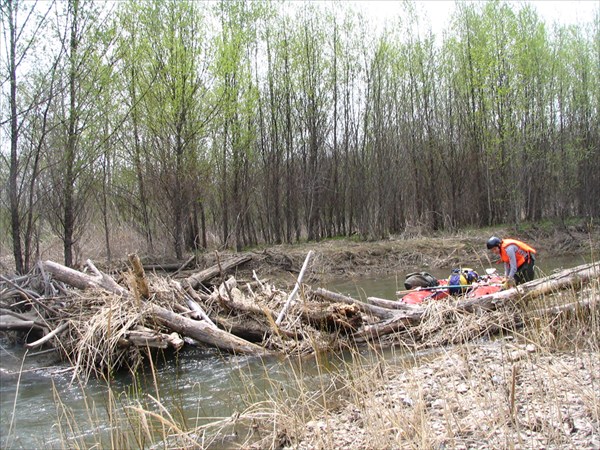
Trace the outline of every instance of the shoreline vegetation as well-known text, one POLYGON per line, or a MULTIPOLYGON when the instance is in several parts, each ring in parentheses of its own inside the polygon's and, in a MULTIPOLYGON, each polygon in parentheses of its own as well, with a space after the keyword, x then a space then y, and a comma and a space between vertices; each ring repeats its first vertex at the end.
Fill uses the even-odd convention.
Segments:
MULTIPOLYGON (((299 375, 297 398, 283 396, 249 405, 235 417, 225 418, 197 427, 177 419, 178 415, 159 404, 113 405, 111 443, 103 442, 103 447, 115 448, 164 444, 167 448, 286 448, 290 449, 361 448, 597 448, 600 443, 600 339, 599 288, 597 276, 583 287, 539 295, 525 302, 517 300, 498 309, 467 313, 443 301, 427 306, 427 317, 417 326, 367 341, 366 347, 343 347, 352 354, 352 362, 317 390, 307 387, 299 375), (381 349, 397 347, 411 356, 405 365, 388 361, 381 349), (422 349, 436 349, 432 355, 421 359, 422 349)), ((318 285, 333 276, 397 272, 410 267, 449 267, 461 263, 489 266, 486 252, 482 249, 485 238, 481 232, 372 242, 332 241, 306 245, 252 250, 252 263, 234 268, 236 279, 249 283, 254 276, 256 285, 264 284, 277 299, 277 312, 288 295, 276 287, 278 282, 289 291, 302 265, 299 256, 313 250, 315 254, 302 283, 318 285)), ((597 230, 573 229, 565 232, 537 230, 536 248, 547 257, 567 253, 593 259, 598 250, 597 230)), ((94 341, 107 322, 105 318, 97 325, 86 317, 88 335, 69 336, 95 349, 95 353, 72 353, 82 368, 100 359, 109 340, 131 336, 101 333, 105 340, 94 341)), ((287 340, 274 334, 270 339, 295 344, 300 348, 290 353, 291 358, 316 358, 332 342, 315 342, 319 334, 314 332, 308 340, 315 354, 289 336, 287 340)), ((103 293, 79 294, 79 303, 95 299, 93 309, 114 301, 103 293)), ((118 281, 137 293, 144 290, 136 283, 134 263, 131 270, 118 281)), ((237 299, 220 272, 216 289, 221 289, 221 298, 237 299)), ((66 414, 60 417, 66 442, 73 439, 68 430, 79 429, 66 414)), ((204 254, 195 261, 208 268, 211 256, 224 263, 224 254, 204 254)), ((185 269, 179 275, 188 279, 199 272, 185 269)), ((129 303, 120 305, 119 310, 135 306, 137 295, 129 303)), ((171 291, 174 277, 159 288, 171 291)), ((111 326, 128 317, 114 315, 111 326)), ((106 373, 121 362, 113 359, 106 373)), ((502 230, 495 230, 494 234, 507 234, 502 230)), ((87 440, 81 447, 90 448, 87 440)), ((298 296, 307 295, 302 288, 298 296)))

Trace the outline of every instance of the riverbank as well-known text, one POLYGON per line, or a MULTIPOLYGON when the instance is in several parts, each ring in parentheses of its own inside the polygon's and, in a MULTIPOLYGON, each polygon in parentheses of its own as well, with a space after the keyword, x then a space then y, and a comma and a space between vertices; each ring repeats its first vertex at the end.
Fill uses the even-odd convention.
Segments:
POLYGON ((470 344, 448 349, 442 356, 411 368, 387 366, 379 372, 373 371, 368 383, 362 383, 360 394, 350 395, 339 410, 329 411, 308 422, 304 431, 285 448, 300 450, 336 448, 341 449, 438 448, 468 449, 505 448, 567 448, 600 449, 600 360, 598 351, 564 352, 550 351, 536 344, 516 344, 510 337, 497 342, 476 345, 470 344))
MULTIPOLYGON (((587 316, 542 320, 524 324, 522 331, 491 342, 475 342, 441 349, 437 356, 412 365, 390 365, 383 359, 371 368, 351 368, 346 379, 338 383, 338 389, 347 393, 334 407, 320 409, 316 415, 302 413, 308 420, 285 424, 289 433, 282 448, 305 450, 325 449, 452 448, 462 449, 513 448, 531 449, 544 448, 600 448, 600 334, 599 315, 600 289, 597 282, 590 288, 562 301, 594 300, 596 305, 587 316)), ((317 244, 319 258, 311 272, 312 282, 325 282, 332 277, 353 276, 384 276, 410 268, 447 268, 459 264, 490 267, 485 242, 490 235, 513 236, 528 241, 538 249, 539 258, 554 258, 567 255, 593 260, 599 253, 598 231, 573 227, 546 231, 539 229, 516 235, 505 230, 459 234, 455 236, 397 238, 382 242, 360 243, 334 241, 317 244)), ((297 260, 313 246, 306 245, 302 250, 297 246, 281 253, 297 260)))
MULTIPOLYGON (((392 334, 391 339, 411 361, 405 365, 383 355, 362 365, 362 351, 369 350, 378 355, 380 348, 392 346, 390 340, 374 340, 368 347, 351 345, 342 349, 353 355, 345 370, 329 373, 327 361, 317 351, 303 356, 315 360, 320 371, 328 375, 321 380, 321 391, 305 383, 302 369, 297 376, 299 397, 280 394, 277 379, 270 382, 274 389, 267 392, 268 397, 209 426, 220 428, 223 423, 240 428, 223 435, 234 437, 240 448, 314 449, 343 448, 539 448, 595 448, 600 433, 598 404, 599 340, 598 281, 589 290, 569 292, 561 299, 551 298, 552 303, 541 300, 540 306, 570 303, 585 299, 597 299, 589 314, 553 314, 534 318, 501 310, 497 317, 489 313, 463 315, 449 308, 424 323, 419 339, 413 330, 405 330, 404 335, 392 334), (495 339, 499 334, 504 336, 492 343, 480 337, 495 339), (513 320, 525 317, 516 328, 513 320), (426 358, 422 358, 422 348, 428 349, 426 358)), ((446 269, 455 265, 490 266, 484 243, 491 234, 520 238, 536 246, 542 259, 568 254, 589 259, 599 252, 597 235, 584 229, 551 230, 538 229, 517 234, 500 229, 431 236, 398 236, 379 242, 360 242, 344 239, 248 250, 251 260, 236 269, 235 277, 243 284, 255 276, 289 292, 309 251, 315 251, 303 282, 316 288, 333 278, 403 274, 414 268, 446 269)), ((164 436, 148 436, 149 442, 178 439, 187 447, 206 431, 185 420, 177 420, 164 436)), ((209 267, 216 252, 199 255, 199 268, 209 267)), ((143 420, 154 416, 156 407, 152 405, 138 410, 143 420)), ((171 411, 161 409, 161 421, 171 422, 171 411)), ((124 302, 113 302, 116 312, 128 311, 124 302)), ((334 357, 343 352, 337 349, 327 354, 334 357)), ((123 439, 129 439, 127 427, 123 427, 123 439)), ((218 258, 224 261, 229 255, 220 252, 218 258)), ((90 329, 91 321, 85 320, 85 330, 90 329)), ((81 306, 82 298, 78 296, 75 305, 81 306)), ((279 302, 272 310, 281 311, 279 302)), ((257 385, 263 386, 265 381, 262 377, 257 385)), ((114 314, 109 323, 114 326, 114 314)))
MULTIPOLYGON (((358 277, 373 278, 406 273, 414 270, 449 269, 459 266, 482 267, 494 267, 494 261, 484 245, 490 236, 515 237, 531 244, 538 252, 538 260, 569 256, 574 258, 579 257, 588 261, 600 258, 600 227, 591 227, 584 224, 577 224, 566 227, 531 225, 518 232, 503 228, 463 231, 455 233, 443 233, 427 235, 412 231, 398 236, 392 236, 385 240, 367 242, 343 238, 298 244, 273 246, 251 250, 252 261, 239 269, 239 277, 252 278, 253 273, 273 280, 276 285, 286 288, 293 286, 306 255, 312 250, 315 256, 310 263, 304 282, 310 285, 317 285, 335 279, 358 277)), ((209 266, 214 260, 214 254, 204 254, 204 265, 209 266)), ((503 270, 501 266, 496 264, 499 269, 503 270)))

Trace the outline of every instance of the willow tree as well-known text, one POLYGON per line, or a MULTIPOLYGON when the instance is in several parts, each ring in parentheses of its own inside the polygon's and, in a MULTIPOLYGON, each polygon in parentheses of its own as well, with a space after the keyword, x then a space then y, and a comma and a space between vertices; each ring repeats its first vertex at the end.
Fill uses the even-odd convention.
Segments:
POLYGON ((464 162, 469 165, 471 184, 466 187, 474 202, 470 207, 476 210, 480 225, 488 225, 500 218, 503 201, 502 193, 498 192, 498 180, 506 171, 506 159, 497 154, 490 138, 490 98, 489 91, 495 55, 491 51, 491 46, 493 25, 481 15, 476 5, 460 3, 453 25, 454 34, 446 44, 447 51, 451 53, 453 71, 448 75, 452 80, 451 84, 455 90, 453 97, 458 107, 455 111, 458 135, 464 135, 464 162))
POLYGON ((238 251, 245 245, 256 243, 254 226, 249 213, 254 202, 251 196, 253 192, 251 179, 257 130, 255 121, 258 105, 258 92, 252 72, 252 58, 257 38, 257 21, 265 13, 261 4, 241 1, 220 1, 216 9, 221 28, 215 42, 216 56, 212 69, 216 82, 216 94, 219 100, 219 120, 213 123, 214 143, 219 150, 215 153, 219 177, 220 215, 222 222, 222 239, 225 246, 235 243, 235 247, 238 251), (233 218, 233 232, 229 223, 233 218))
POLYGON ((8 58, 5 62, 10 86, 8 120, 10 130, 6 135, 10 136, 10 151, 8 185, 14 262, 17 273, 23 273, 29 271, 33 246, 32 237, 40 211, 35 205, 37 196, 35 187, 40 170, 41 143, 47 131, 47 114, 53 90, 55 59, 46 58, 47 65, 38 63, 38 67, 27 74, 32 58, 36 58, 35 51, 40 49, 40 39, 36 39, 40 29, 44 27, 53 6, 51 2, 38 12, 35 4, 16 0, 7 0, 0 5, 0 14, 5 46, 3 54, 8 58), (37 77, 42 71, 44 76, 37 77))
POLYGON ((129 134, 132 143, 132 153, 138 190, 137 205, 141 210, 141 218, 149 244, 149 210, 156 215, 152 219, 169 235, 176 257, 181 259, 184 253, 186 228, 195 223, 196 205, 203 192, 205 151, 206 126, 212 115, 213 103, 209 95, 206 67, 209 59, 204 18, 197 2, 171 0, 145 2, 130 10, 128 14, 138 14, 135 21, 129 15, 127 43, 133 44, 122 66, 131 112, 129 122, 134 132, 129 134))
POLYGON ((119 191, 115 193, 115 202, 118 206, 120 213, 144 238, 148 252, 154 253, 154 232, 157 223, 152 218, 151 189, 152 181, 148 179, 146 168, 151 164, 150 135, 144 126, 144 118, 151 119, 145 116, 143 101, 157 74, 149 70, 150 66, 148 60, 151 56, 148 47, 147 35, 143 35, 144 25, 142 19, 145 10, 142 2, 132 1, 123 4, 117 13, 119 26, 121 30, 118 46, 121 59, 115 89, 123 93, 123 103, 125 107, 123 122, 123 132, 120 136, 124 146, 121 157, 125 160, 118 171, 118 181, 119 191))
POLYGON ((76 248, 90 217, 91 201, 96 176, 95 165, 102 151, 98 133, 100 129, 99 119, 104 113, 98 102, 99 94, 110 86, 110 64, 105 63, 111 54, 111 36, 105 34, 102 24, 104 13, 98 6, 103 6, 90 1, 71 0, 59 4, 56 19, 49 28, 50 38, 59 43, 58 48, 65 49, 56 72, 58 77, 55 95, 48 113, 51 130, 45 139, 45 146, 50 149, 45 155, 46 172, 40 182, 49 187, 44 198, 45 214, 54 231, 62 239, 65 265, 72 266, 75 262, 76 248))
POLYGON ((255 71, 256 83, 261 93, 258 105, 258 134, 257 149, 260 160, 258 171, 264 175, 259 178, 257 186, 260 193, 259 213, 260 231, 265 242, 280 244, 285 240, 290 241, 289 225, 290 217, 283 212, 288 210, 285 205, 291 200, 284 189, 286 177, 286 156, 288 145, 289 129, 286 125, 286 118, 290 118, 285 106, 289 104, 290 91, 285 88, 289 76, 286 72, 286 62, 290 59, 286 36, 287 32, 284 19, 268 21, 263 25, 261 38, 263 42, 266 62, 266 71, 262 75, 257 67, 255 71))
POLYGON ((302 194, 302 211, 308 240, 317 240, 324 237, 322 219, 324 181, 327 175, 321 163, 325 153, 330 121, 329 113, 331 105, 331 68, 330 64, 331 46, 327 44, 328 23, 322 22, 320 18, 325 17, 327 21, 331 21, 331 15, 322 16, 314 7, 308 7, 298 15, 298 26, 291 38, 292 46, 292 84, 295 95, 293 106, 297 122, 295 129, 300 176, 298 189, 302 194))
POLYGON ((559 215, 567 217, 579 214, 591 217, 597 216, 599 209, 598 195, 600 191, 598 179, 600 149, 598 138, 600 134, 600 124, 598 110, 600 99, 600 79, 598 67, 600 60, 600 46, 597 41, 600 31, 600 10, 589 28, 579 27, 562 27, 557 29, 554 47, 558 55, 557 62, 559 68, 556 78, 556 100, 558 121, 554 121, 555 137, 552 147, 556 163, 553 167, 552 178, 556 192, 554 196, 559 215))

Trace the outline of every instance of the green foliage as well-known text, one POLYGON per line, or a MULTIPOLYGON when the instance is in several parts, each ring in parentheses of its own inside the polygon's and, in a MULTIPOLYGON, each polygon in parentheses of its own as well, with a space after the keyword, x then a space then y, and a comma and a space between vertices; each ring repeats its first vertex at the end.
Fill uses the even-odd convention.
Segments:
MULTIPOLYGON (((106 4, 90 1, 64 3, 49 15, 47 41, 58 42, 68 29, 74 5, 79 4, 81 22, 76 53, 59 53, 60 46, 45 47, 61 78, 49 77, 46 59, 26 73, 19 87, 19 97, 33 104, 39 99, 51 99, 48 115, 51 132, 42 131, 43 108, 31 108, 19 150, 21 155, 32 155, 31 148, 40 148, 42 176, 31 185, 48 194, 66 192, 71 185, 80 230, 97 201, 104 201, 103 211, 139 229, 151 249, 154 235, 168 236, 178 257, 185 249, 186 234, 209 236, 219 245, 247 248, 262 242, 291 242, 352 235, 379 238, 414 226, 431 230, 512 223, 600 214, 600 189, 597 182, 598 160, 600 77, 597 69, 600 13, 586 23, 567 27, 549 26, 538 16, 535 3, 517 5, 497 0, 486 2, 458 2, 445 30, 425 31, 417 3, 405 3, 383 31, 376 32, 346 3, 328 2, 303 4, 280 1, 220 1, 216 2, 132 0, 105 9, 106 4), (68 75, 75 75, 73 109, 70 113, 68 75), (59 169, 71 165, 68 178, 59 169), (72 156, 61 150, 74 147, 72 156)), ((41 221, 52 221, 60 235, 63 217, 60 196, 49 196, 41 221)))

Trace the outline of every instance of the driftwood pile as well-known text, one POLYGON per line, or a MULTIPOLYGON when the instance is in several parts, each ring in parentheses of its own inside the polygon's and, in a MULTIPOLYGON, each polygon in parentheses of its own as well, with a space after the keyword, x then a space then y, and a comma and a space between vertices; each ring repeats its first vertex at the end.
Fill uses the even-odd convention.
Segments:
MULTIPOLYGON (((15 331, 26 335, 25 346, 32 349, 44 346, 56 349, 73 367, 75 376, 83 379, 126 366, 133 371, 151 349, 179 349, 185 345, 207 345, 230 353, 255 355, 284 354, 304 354, 320 350, 367 343, 390 345, 399 341, 421 342, 437 332, 437 344, 451 342, 451 333, 444 333, 449 310, 455 318, 470 314, 488 318, 486 324, 475 326, 471 338, 489 329, 491 323, 498 328, 507 317, 513 324, 519 320, 518 315, 493 315, 501 307, 512 307, 518 301, 552 293, 562 289, 576 289, 600 277, 600 264, 584 265, 498 293, 475 299, 419 305, 408 305, 398 301, 370 297, 364 302, 320 288, 313 290, 302 284, 302 278, 312 255, 310 251, 305 261, 293 291, 288 294, 253 275, 253 280, 241 282, 225 274, 252 258, 248 256, 235 257, 184 278, 147 275, 137 255, 129 255, 129 268, 117 279, 100 271, 89 259, 85 271, 78 271, 50 261, 40 262, 30 275, 10 278, 0 275, 0 332, 15 331), (221 283, 210 284, 217 277, 221 283)), ((559 313, 563 308, 598 307, 598 299, 589 299, 577 305, 563 305, 554 313, 559 313)))

